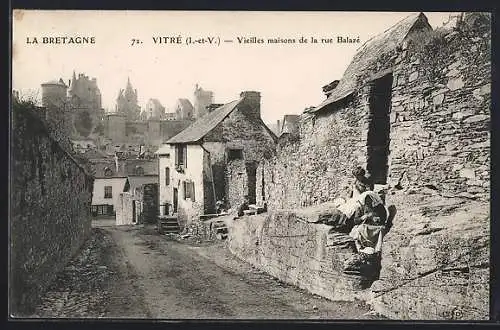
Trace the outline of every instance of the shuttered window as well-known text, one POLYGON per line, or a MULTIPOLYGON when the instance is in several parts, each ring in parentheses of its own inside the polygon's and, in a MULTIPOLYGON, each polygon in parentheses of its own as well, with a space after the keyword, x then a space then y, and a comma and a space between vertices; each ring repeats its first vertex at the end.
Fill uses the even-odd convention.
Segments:
POLYGON ((189 184, 190 188, 190 197, 192 202, 195 202, 195 191, 194 182, 191 181, 189 184))
POLYGON ((176 155, 175 162, 176 166, 177 166, 187 167, 187 145, 177 145, 176 148, 176 155))
POLYGON ((167 167, 165 169, 165 184, 166 186, 170 185, 170 169, 171 168, 167 167))

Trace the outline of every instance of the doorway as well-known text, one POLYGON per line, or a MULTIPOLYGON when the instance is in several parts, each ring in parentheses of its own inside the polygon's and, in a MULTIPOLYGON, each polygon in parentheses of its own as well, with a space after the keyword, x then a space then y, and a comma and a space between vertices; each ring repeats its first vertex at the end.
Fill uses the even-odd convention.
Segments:
POLYGON ((136 215, 136 201, 133 201, 132 204, 132 222, 135 223, 137 222, 136 215))
POLYGON ((257 168, 257 164, 254 162, 247 162, 246 165, 246 169, 248 181, 248 193, 249 203, 252 204, 256 204, 256 186, 257 168))
POLYGON ((173 188, 173 212, 176 213, 178 212, 178 190, 177 188, 173 188))
POLYGON ((393 78, 392 74, 388 74, 371 82, 371 88, 369 98, 369 110, 370 108, 367 142, 367 171, 370 175, 374 184, 386 184, 388 175, 388 165, 390 138, 390 112, 393 78))

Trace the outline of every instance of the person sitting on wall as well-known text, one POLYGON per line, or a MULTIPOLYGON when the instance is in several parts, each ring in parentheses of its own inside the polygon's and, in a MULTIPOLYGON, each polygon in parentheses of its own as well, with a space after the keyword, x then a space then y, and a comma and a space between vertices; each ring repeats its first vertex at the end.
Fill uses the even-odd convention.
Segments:
POLYGON ((366 176, 366 172, 362 167, 358 166, 352 171, 352 175, 354 176, 355 180, 353 184, 353 185, 350 197, 355 198, 361 194, 366 191, 372 190, 374 189, 374 185, 372 181, 369 177, 366 176))
POLYGON ((268 207, 266 201, 263 205, 263 208, 261 213, 264 213, 268 211, 268 207))
POLYGON ((381 197, 376 193, 369 191, 362 193, 359 197, 359 201, 362 206, 361 213, 363 214, 358 218, 354 219, 355 226, 352 229, 349 235, 354 238, 357 250, 358 253, 366 249, 366 253, 378 253, 381 249, 381 241, 388 218, 388 212, 381 197))
POLYGON ((223 200, 218 200, 216 203, 216 214, 223 214, 227 212, 227 208, 225 198, 221 199, 223 200))
POLYGON ((344 273, 351 274, 360 274, 368 278, 376 279, 379 275, 381 267, 381 255, 383 238, 388 232, 392 226, 392 222, 396 213, 396 209, 393 204, 387 208, 384 204, 383 197, 373 192, 369 191, 360 195, 360 202, 364 205, 361 211, 362 215, 359 219, 359 221, 355 220, 356 225, 352 229, 349 235, 354 239, 357 254, 344 263, 344 273))
POLYGON ((244 211, 247 210, 249 210, 249 197, 246 195, 245 194, 243 202, 240 204, 237 210, 237 216, 239 217, 244 215, 244 211))
POLYGON ((373 190, 373 185, 370 179, 365 176, 365 170, 359 166, 354 169, 352 173, 355 179, 351 193, 351 197, 346 201, 342 199, 334 210, 321 214, 318 218, 317 222, 324 223, 334 227, 333 230, 338 232, 349 233, 351 230, 359 221, 358 219, 362 216, 362 209, 364 201, 362 201, 358 198, 364 193, 373 190))

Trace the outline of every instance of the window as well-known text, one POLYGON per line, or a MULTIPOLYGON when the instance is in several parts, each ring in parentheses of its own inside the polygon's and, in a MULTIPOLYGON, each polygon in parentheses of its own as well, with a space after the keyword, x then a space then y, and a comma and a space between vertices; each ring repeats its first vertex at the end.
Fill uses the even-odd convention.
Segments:
POLYGON ((195 200, 195 193, 194 182, 192 181, 183 181, 184 198, 185 200, 189 198, 193 203, 195 200))
POLYGON ((170 169, 171 168, 167 167, 165 169, 165 184, 166 186, 170 185, 170 169))
POLYGON ((175 163, 176 167, 180 168, 184 168, 187 167, 187 145, 177 145, 176 148, 176 154, 175 163))
POLYGON ((104 198, 112 198, 112 186, 105 186, 104 189, 104 198))
POLYGON ((140 175, 140 176, 144 175, 145 171, 144 173, 144 168, 140 166, 136 166, 135 170, 134 171, 136 175, 140 175))
POLYGON ((105 167, 104 170, 104 175, 108 177, 113 175, 113 171, 108 167, 105 167))
POLYGON ((243 149, 228 149, 228 160, 243 159, 243 149))

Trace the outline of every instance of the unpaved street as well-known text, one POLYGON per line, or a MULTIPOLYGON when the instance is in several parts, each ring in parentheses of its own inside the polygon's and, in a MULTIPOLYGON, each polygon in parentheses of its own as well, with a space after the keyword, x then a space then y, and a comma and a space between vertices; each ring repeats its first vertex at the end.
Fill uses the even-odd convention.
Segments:
MULTIPOLYGON (((115 227, 101 222, 94 230, 94 235, 99 235, 99 241, 108 242, 101 247, 106 251, 101 251, 102 258, 98 263, 108 263, 94 267, 98 270, 106 268, 110 275, 101 281, 99 292, 103 298, 92 305, 87 303, 87 310, 83 313, 73 310, 73 314, 64 311, 64 304, 59 303, 59 312, 45 312, 44 316, 86 317, 192 319, 230 318, 235 319, 336 319, 348 319, 371 318, 363 315, 370 310, 365 304, 350 302, 333 302, 280 282, 237 259, 226 249, 223 242, 197 242, 193 240, 176 240, 167 236, 157 234, 153 227, 115 227)), ((51 289, 62 291, 69 283, 60 283, 59 288, 51 289)), ((73 294, 74 299, 78 300, 78 295, 73 294)))

